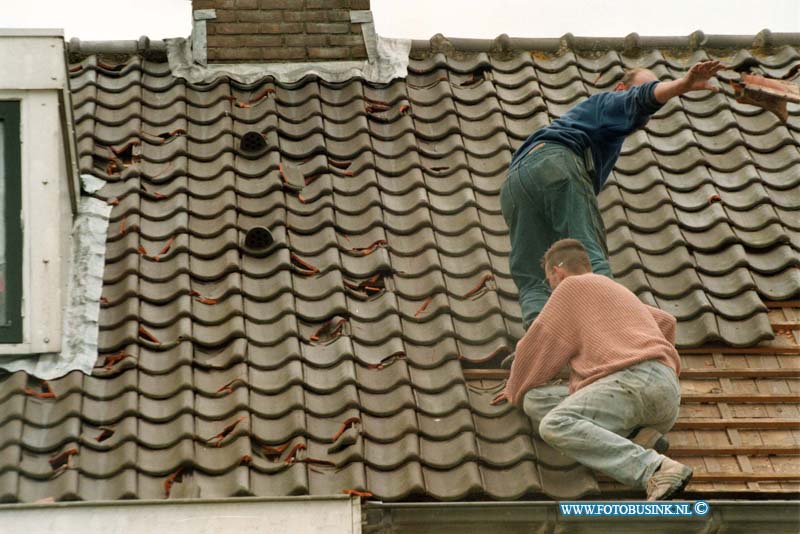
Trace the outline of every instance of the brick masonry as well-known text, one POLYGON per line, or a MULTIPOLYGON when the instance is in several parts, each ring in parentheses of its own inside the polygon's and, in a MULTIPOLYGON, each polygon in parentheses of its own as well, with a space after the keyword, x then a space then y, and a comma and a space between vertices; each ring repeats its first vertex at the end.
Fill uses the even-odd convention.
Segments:
POLYGON ((193 0, 193 9, 215 9, 217 18, 207 21, 208 62, 287 62, 329 60, 359 60, 368 58, 360 24, 350 24, 350 10, 370 10, 370 0, 193 0))

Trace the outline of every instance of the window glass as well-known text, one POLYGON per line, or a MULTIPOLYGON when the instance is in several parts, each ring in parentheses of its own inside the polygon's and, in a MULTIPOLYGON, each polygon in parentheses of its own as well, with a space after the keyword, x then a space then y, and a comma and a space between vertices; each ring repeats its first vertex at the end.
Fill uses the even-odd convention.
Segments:
POLYGON ((6 272, 6 203, 5 198, 6 164, 4 155, 5 135, 5 121, 0 118, 0 325, 7 325, 6 272))
POLYGON ((20 103, 16 101, 0 101, 0 343, 22 343, 22 249, 21 200, 20 127, 20 103))

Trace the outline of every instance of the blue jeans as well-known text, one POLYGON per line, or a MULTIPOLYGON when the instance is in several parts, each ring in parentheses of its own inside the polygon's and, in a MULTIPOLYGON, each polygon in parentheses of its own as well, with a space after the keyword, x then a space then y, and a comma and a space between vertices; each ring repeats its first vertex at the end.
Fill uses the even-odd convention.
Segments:
POLYGON ((566 238, 579 239, 586 249, 595 273, 613 277, 608 261, 604 226, 591 182, 582 158, 563 145, 547 142, 541 147, 533 149, 509 168, 507 179, 501 188, 500 199, 502 214, 508 227, 511 246, 509 261, 511 274, 518 289, 523 323, 526 330, 543 307, 552 292, 540 263, 546 251, 555 241, 566 238))
POLYGON ((632 366, 602 378, 569 395, 567 385, 551 383, 528 391, 524 398, 523 409, 532 422, 534 431, 548 444, 586 466, 631 487, 644 488, 648 480, 659 466, 664 457, 652 450, 643 448, 626 438, 636 429, 644 426, 653 427, 663 434, 670 430, 678 417, 680 398, 680 386, 673 370, 658 362, 650 360, 632 366))

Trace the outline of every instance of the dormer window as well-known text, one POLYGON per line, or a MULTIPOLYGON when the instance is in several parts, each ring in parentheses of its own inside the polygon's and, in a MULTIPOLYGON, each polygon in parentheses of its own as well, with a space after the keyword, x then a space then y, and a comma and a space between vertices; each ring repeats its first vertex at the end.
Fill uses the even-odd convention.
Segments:
POLYGON ((3 59, 0 80, 0 366, 41 354, 58 355, 63 349, 64 320, 70 281, 71 232, 80 197, 76 153, 63 33, 59 30, 0 29, 0 55, 3 59))

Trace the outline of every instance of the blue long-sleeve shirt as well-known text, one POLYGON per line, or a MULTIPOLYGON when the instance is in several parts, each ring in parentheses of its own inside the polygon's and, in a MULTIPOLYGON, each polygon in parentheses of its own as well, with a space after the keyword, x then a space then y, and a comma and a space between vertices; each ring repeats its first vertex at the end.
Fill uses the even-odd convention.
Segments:
POLYGON ((646 123, 649 119, 662 105, 655 98, 654 91, 658 81, 651 81, 624 91, 607 92, 596 94, 571 109, 561 117, 555 120, 548 126, 535 131, 515 153, 512 159, 512 165, 527 152, 529 148, 543 141, 551 141, 567 146, 582 158, 587 148, 591 149, 595 172, 593 177, 595 193, 599 193, 618 159, 625 138, 646 123))

